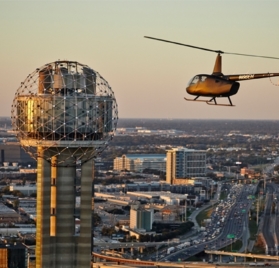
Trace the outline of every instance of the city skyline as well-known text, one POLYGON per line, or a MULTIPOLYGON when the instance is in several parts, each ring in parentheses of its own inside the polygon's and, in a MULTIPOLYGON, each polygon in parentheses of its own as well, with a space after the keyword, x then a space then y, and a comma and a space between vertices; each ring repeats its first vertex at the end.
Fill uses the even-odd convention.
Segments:
MULTIPOLYGON (((185 102, 184 97, 188 96, 185 90, 187 83, 195 74, 212 72, 216 54, 144 39, 145 35, 203 47, 231 52, 279 57, 277 49, 279 41, 275 31, 279 21, 277 14, 279 3, 275 1, 202 1, 137 1, 74 1, 0 1, 1 45, 1 86, 0 112, 1 116, 9 116, 14 93, 26 77, 26 73, 40 67, 42 63, 58 60, 73 60, 90 65, 108 79, 118 101, 120 118, 174 118, 197 119, 277 119, 277 107, 278 87, 271 84, 279 82, 277 78, 241 82, 239 93, 231 98, 236 107, 213 107, 200 103, 185 102)), ((242 57, 229 55, 223 55, 223 74, 278 72, 278 60, 242 57)))

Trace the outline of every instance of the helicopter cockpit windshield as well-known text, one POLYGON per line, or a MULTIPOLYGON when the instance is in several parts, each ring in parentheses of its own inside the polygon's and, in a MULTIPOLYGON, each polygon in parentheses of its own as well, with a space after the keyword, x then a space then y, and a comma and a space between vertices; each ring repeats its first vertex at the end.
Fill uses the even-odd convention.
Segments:
POLYGON ((197 75, 193 77, 189 82, 187 86, 191 86, 196 84, 200 82, 204 82, 206 80, 207 76, 205 75, 197 75))

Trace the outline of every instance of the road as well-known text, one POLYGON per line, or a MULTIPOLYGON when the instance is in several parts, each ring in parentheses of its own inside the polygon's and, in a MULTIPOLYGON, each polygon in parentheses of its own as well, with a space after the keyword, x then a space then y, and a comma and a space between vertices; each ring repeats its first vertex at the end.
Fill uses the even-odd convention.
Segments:
POLYGON ((161 260, 177 261, 178 259, 185 260, 207 249, 220 249, 231 244, 235 241, 241 238, 248 228, 248 219, 247 214, 249 211, 253 201, 252 199, 248 199, 248 197, 255 194, 258 185, 242 185, 238 184, 231 187, 228 197, 228 199, 218 204, 218 211, 213 212, 211 216, 211 223, 206 228, 207 235, 205 237, 202 233, 199 238, 196 238, 197 243, 193 243, 194 245, 177 251, 162 259, 161 260), (222 226, 221 226, 220 222, 221 218, 225 220, 222 226), (219 232, 215 232, 218 228, 219 232))
POLYGON ((273 198, 274 189, 272 185, 268 183, 266 188, 267 188, 266 198, 265 203, 264 219, 262 231, 263 235, 265 239, 267 248, 266 249, 266 253, 271 255, 275 255, 276 250, 275 245, 274 235, 275 233, 275 225, 274 225, 272 212, 273 198))

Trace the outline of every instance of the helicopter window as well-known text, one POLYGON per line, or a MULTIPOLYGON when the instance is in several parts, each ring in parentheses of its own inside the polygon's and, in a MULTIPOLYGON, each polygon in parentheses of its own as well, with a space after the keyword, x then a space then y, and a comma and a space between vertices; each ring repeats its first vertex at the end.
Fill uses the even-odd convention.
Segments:
POLYGON ((204 82, 207 78, 207 76, 203 75, 198 75, 196 76, 190 80, 188 84, 189 86, 192 85, 196 84, 200 82, 204 82))
POLYGON ((207 76, 200 76, 200 81, 203 82, 206 80, 207 76))
POLYGON ((195 76, 191 81, 190 79, 189 85, 191 85, 195 84, 199 82, 199 76, 195 76))

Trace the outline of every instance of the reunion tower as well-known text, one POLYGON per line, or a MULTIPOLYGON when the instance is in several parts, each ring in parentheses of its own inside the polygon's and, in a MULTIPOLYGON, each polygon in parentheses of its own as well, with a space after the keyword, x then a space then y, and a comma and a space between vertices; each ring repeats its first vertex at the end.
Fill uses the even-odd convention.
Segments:
POLYGON ((37 208, 36 231, 36 268, 87 268, 91 267, 92 197, 93 165, 93 159, 105 149, 112 138, 117 125, 118 111, 114 93, 106 80, 97 72, 86 65, 73 61, 61 60, 43 65, 25 78, 16 92, 12 107, 12 125, 23 148, 33 157, 37 160, 37 208), (76 209, 76 166, 81 167, 80 198, 80 214, 76 209), (80 217, 80 232, 75 231, 75 217, 80 217))

